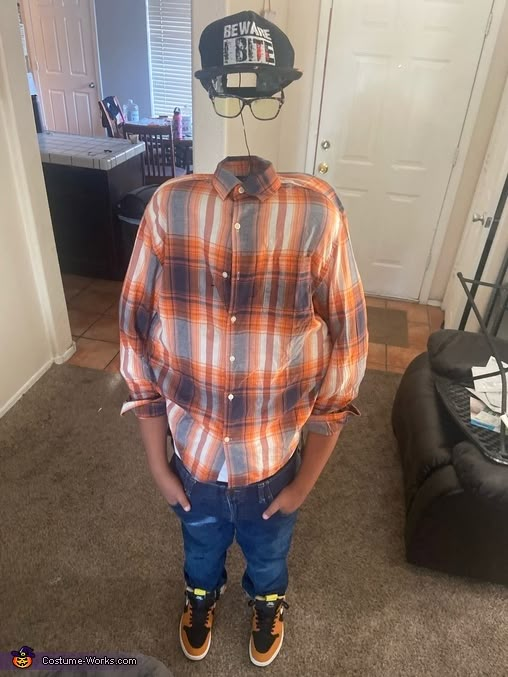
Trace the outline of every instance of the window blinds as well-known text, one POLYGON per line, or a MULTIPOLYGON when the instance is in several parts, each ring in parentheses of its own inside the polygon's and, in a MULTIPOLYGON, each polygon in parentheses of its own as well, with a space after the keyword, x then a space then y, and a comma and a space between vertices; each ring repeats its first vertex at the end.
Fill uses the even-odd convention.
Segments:
POLYGON ((192 56, 191 33, 191 0, 147 0, 150 56, 152 79, 153 115, 172 115, 175 107, 179 107, 183 113, 191 114, 192 104, 192 56))

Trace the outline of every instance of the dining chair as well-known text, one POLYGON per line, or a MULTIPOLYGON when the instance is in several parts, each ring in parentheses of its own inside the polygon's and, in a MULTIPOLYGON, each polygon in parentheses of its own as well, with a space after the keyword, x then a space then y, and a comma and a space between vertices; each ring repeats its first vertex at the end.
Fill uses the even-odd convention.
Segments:
POLYGON ((193 174, 193 144, 192 139, 185 138, 175 142, 175 159, 177 170, 181 168, 185 169, 186 174, 193 174))
POLYGON ((122 108, 117 97, 115 96, 106 96, 103 100, 99 100, 98 103, 102 118, 102 125, 107 131, 108 137, 117 138, 124 138, 123 128, 125 124, 125 118, 122 111, 122 108))
POLYGON ((171 126, 167 125, 160 127, 126 123, 123 128, 126 139, 133 135, 138 137, 139 141, 145 143, 144 164, 144 174, 145 184, 161 184, 170 179, 180 175, 185 174, 185 170, 180 170, 175 167, 175 150, 174 146, 171 126))

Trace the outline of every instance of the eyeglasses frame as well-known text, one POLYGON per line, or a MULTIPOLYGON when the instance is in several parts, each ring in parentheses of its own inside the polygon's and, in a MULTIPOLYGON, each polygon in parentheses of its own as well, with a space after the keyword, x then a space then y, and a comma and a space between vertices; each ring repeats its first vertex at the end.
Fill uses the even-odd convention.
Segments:
POLYGON ((214 105, 214 109, 217 115, 225 119, 234 119, 240 116, 244 110, 245 106, 249 107, 254 118, 260 121, 269 121, 277 118, 285 101, 284 88, 280 90, 281 97, 272 96, 260 97, 246 98, 231 94, 218 94, 211 83, 208 91, 209 97, 213 104, 215 98, 231 98, 238 99, 242 104, 242 105, 239 111, 236 115, 230 116, 223 115, 217 111, 214 105), (267 118, 257 118, 253 111, 251 104, 258 100, 263 100, 265 99, 271 99, 277 101, 279 105, 277 112, 273 117, 267 118))

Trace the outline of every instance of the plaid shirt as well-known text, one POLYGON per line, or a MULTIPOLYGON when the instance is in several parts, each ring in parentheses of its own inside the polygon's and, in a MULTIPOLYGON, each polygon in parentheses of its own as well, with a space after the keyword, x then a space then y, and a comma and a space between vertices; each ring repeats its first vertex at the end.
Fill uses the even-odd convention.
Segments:
POLYGON ((192 175, 168 182, 156 192, 143 217, 122 291, 120 312, 121 372, 132 394, 121 413, 133 409, 141 418, 167 414, 170 429, 184 464, 198 481, 215 481, 225 461, 230 486, 241 486, 262 480, 276 473, 290 458, 297 445, 302 427, 326 435, 341 429, 351 413, 360 413, 351 403, 356 396, 365 371, 368 339, 364 296, 349 237, 346 216, 338 197, 327 183, 306 174, 277 174, 270 163, 258 158, 228 158, 220 163, 214 175, 192 175))

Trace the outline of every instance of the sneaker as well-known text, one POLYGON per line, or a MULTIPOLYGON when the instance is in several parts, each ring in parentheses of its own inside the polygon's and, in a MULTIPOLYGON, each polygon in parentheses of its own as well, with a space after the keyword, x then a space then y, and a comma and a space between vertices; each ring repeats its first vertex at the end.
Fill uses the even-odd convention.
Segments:
POLYGON ((219 590, 210 592, 197 588, 193 589, 187 586, 185 593, 185 605, 180 621, 179 631, 180 643, 185 656, 191 660, 202 660, 208 653, 211 643, 211 633, 214 617, 216 603, 220 596, 225 590, 225 585, 219 590))
POLYGON ((263 597, 259 596, 249 602, 249 606, 253 607, 252 629, 249 650, 250 660, 257 666, 263 667, 269 665, 277 656, 282 646, 284 635, 283 611, 288 608, 285 597, 274 594, 263 597))

